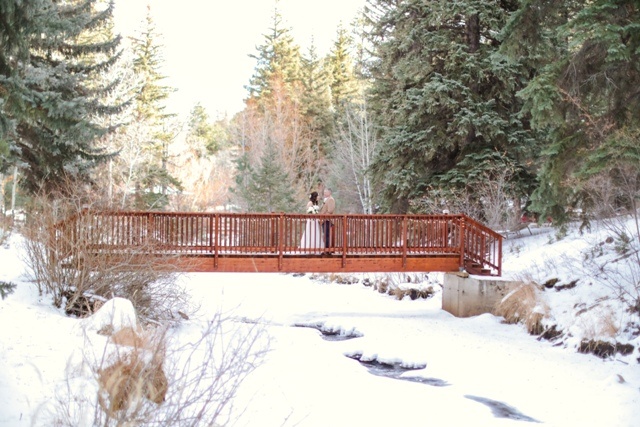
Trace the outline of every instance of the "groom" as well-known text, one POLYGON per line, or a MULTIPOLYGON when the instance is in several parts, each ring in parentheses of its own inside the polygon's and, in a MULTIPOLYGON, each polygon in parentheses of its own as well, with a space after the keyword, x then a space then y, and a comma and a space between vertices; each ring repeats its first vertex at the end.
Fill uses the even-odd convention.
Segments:
MULTIPOLYGON (((335 211, 335 201, 331 194, 332 193, 330 188, 324 188, 324 201, 322 206, 318 214, 328 214, 332 215, 335 211)), ((329 248, 331 245, 330 239, 331 235, 331 229, 332 225, 331 221, 327 219, 323 221, 322 225, 324 233, 325 241, 325 248, 329 248)), ((330 252, 325 252, 326 255, 330 252)))

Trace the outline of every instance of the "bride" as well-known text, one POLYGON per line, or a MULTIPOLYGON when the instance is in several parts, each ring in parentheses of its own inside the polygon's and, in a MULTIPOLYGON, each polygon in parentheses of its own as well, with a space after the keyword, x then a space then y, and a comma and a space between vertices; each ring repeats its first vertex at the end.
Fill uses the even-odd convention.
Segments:
MULTIPOLYGON (((317 219, 307 219, 304 232, 303 232, 300 244, 300 248, 323 248, 321 227, 317 219)), ((319 210, 318 201, 318 193, 314 191, 310 195, 306 208, 306 212, 309 214, 317 214, 319 210)))

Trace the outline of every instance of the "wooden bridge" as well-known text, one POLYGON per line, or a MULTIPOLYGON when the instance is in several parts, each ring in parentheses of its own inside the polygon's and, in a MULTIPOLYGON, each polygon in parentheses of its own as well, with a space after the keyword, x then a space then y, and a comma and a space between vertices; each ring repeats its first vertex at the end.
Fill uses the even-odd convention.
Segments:
POLYGON ((172 262, 182 271, 205 272, 456 272, 464 270, 472 274, 501 276, 502 236, 465 215, 319 215, 276 213, 264 214, 110 211, 85 211, 58 224, 55 230, 56 256, 61 263, 89 256, 97 256, 113 259, 124 256, 155 257, 161 262, 172 262), (329 246, 325 247, 324 227, 328 223, 329 246), (312 236, 302 237, 306 230, 311 230, 312 236))

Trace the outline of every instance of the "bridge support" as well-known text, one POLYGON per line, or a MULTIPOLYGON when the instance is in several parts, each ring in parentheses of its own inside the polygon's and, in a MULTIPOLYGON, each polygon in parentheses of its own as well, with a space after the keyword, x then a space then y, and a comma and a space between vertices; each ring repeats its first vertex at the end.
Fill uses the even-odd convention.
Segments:
POLYGON ((496 305, 513 287, 518 282, 502 279, 498 277, 472 276, 465 273, 445 273, 443 285, 442 308, 457 317, 469 317, 487 313, 492 313, 496 305))

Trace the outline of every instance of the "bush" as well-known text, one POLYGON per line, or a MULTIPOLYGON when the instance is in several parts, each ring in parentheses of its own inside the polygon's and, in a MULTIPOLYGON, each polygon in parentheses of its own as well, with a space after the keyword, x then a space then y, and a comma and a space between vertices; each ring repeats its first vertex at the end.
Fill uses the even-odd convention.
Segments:
POLYGON ((68 314, 82 317, 92 313, 101 302, 114 297, 121 297, 131 300, 143 321, 157 321, 178 319, 177 313, 188 304, 188 294, 175 285, 178 273, 171 256, 161 259, 143 254, 153 251, 151 247, 138 246, 136 251, 124 251, 117 257, 100 256, 93 247, 96 241, 91 241, 82 230, 91 229, 92 240, 107 241, 112 230, 108 226, 83 215, 89 207, 98 209, 102 206, 86 196, 82 197, 73 195, 54 199, 49 196, 35 197, 28 211, 28 217, 24 227, 26 264, 31 278, 38 287, 39 292, 51 295, 55 306, 64 308, 68 314), (79 221, 78 232, 72 233, 61 232, 61 225, 71 219, 79 221))
POLYGON ((186 427, 231 425, 244 408, 234 409, 234 400, 243 381, 261 365, 271 342, 262 322, 240 323, 227 314, 218 312, 210 319, 190 322, 188 334, 183 330, 173 335, 175 329, 160 327, 141 328, 135 325, 129 326, 117 325, 114 319, 124 317, 122 312, 112 311, 111 316, 113 328, 100 327, 97 331, 85 326, 87 343, 82 350, 82 358, 74 357, 69 364, 66 380, 59 384, 56 398, 38 411, 36 425, 74 426, 85 425, 112 427, 121 426, 167 426, 186 427), (98 334, 107 336, 106 340, 98 338, 98 334))

